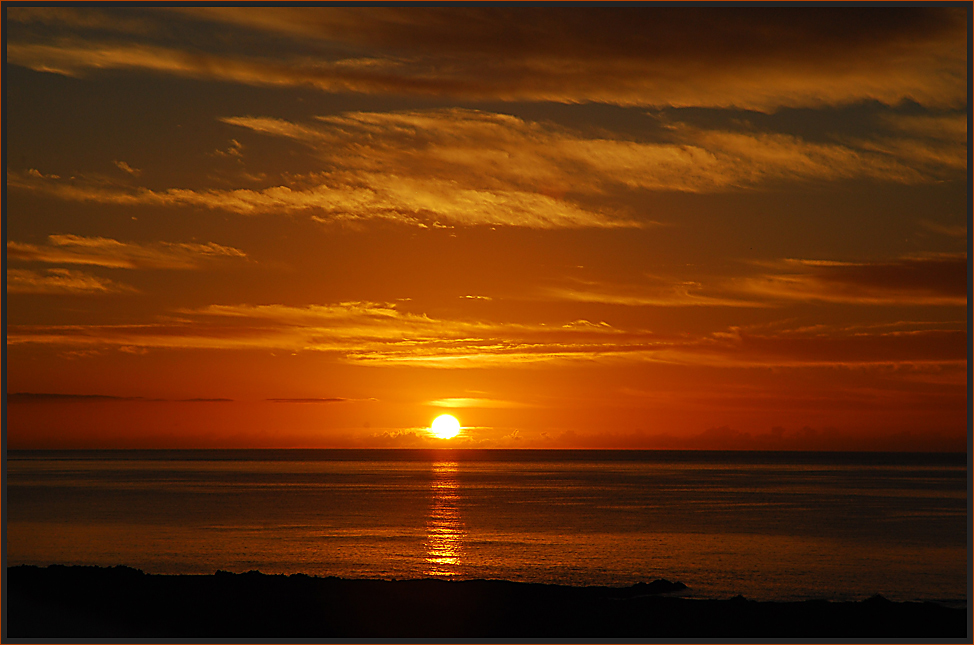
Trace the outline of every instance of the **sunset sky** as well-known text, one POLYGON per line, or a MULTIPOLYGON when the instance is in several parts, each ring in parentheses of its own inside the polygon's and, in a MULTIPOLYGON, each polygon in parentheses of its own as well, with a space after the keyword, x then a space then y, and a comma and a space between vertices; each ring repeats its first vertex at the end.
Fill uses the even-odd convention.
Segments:
POLYGON ((970 8, 587 8, 553 7, 154 8, 80 7, 5 9, 7 447, 12 448, 331 447, 722 448, 966 450, 969 196, 968 29, 970 8), (424 429, 443 412, 457 416, 464 429, 454 440, 435 439, 424 429))

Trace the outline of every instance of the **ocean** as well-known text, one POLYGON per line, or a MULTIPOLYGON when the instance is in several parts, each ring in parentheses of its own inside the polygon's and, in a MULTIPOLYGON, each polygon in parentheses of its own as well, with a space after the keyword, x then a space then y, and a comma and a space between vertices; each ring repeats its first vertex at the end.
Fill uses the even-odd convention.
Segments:
POLYGON ((8 451, 6 465, 6 564, 125 565, 160 574, 209 574, 219 570, 385 579, 443 578, 621 586, 662 578, 687 584, 690 597, 727 598, 740 594, 755 600, 859 600, 878 594, 899 601, 923 600, 963 606, 967 601, 969 528, 967 454, 466 450, 169 450, 161 451, 8 451))

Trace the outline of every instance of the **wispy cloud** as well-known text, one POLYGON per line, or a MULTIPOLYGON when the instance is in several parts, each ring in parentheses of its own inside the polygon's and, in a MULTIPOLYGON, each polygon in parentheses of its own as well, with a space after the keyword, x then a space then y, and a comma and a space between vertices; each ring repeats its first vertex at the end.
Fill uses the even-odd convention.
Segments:
POLYGON ((531 407, 531 405, 526 403, 515 401, 487 398, 451 397, 450 398, 438 399, 429 402, 426 404, 434 407, 451 408, 520 408, 531 407))
POLYGON ((122 171, 133 176, 140 176, 142 172, 141 169, 134 168, 127 163, 123 161, 115 160, 113 163, 122 171))
POLYGON ((69 200, 131 205, 142 204, 201 207, 247 215, 306 212, 314 219, 323 222, 348 222, 372 219, 383 219, 411 225, 491 225, 539 228, 639 227, 639 222, 587 209, 571 202, 528 191, 465 188, 445 179, 404 177, 363 173, 338 173, 317 175, 314 179, 324 182, 309 188, 277 186, 260 190, 240 189, 231 191, 174 189, 155 191, 147 189, 130 190, 67 183, 8 173, 8 186, 48 193, 69 200))
POLYGON ((968 232, 968 227, 964 225, 946 225, 926 220, 922 220, 918 223, 924 228, 930 231, 956 238, 962 238, 966 236, 968 232))
POLYGON ((861 262, 791 259, 749 263, 766 271, 755 274, 719 277, 706 284, 695 281, 667 279, 650 276, 641 284, 616 284, 574 279, 567 285, 545 288, 542 293, 544 297, 580 302, 630 306, 677 307, 773 307, 800 301, 809 302, 874 306, 917 305, 934 305, 961 306, 967 303, 967 255, 949 254, 928 254, 881 261, 861 262))
POLYGON ((384 113, 359 112, 319 118, 319 124, 299 124, 267 117, 225 117, 224 122, 270 135, 289 138, 309 145, 332 167, 374 175, 384 170, 408 175, 442 177, 487 190, 501 186, 547 194, 601 195, 611 188, 708 192, 753 186, 770 181, 811 179, 822 180, 864 177, 908 184, 937 178, 944 170, 962 167, 966 162, 966 127, 959 131, 952 116, 947 137, 920 137, 923 130, 907 129, 907 140, 898 151, 880 147, 875 142, 815 143, 794 136, 747 131, 708 130, 674 122, 666 125, 665 141, 635 141, 624 138, 592 137, 571 130, 500 114, 461 109, 384 113))
POLYGON ((219 305, 179 312, 178 318, 142 325, 7 326, 7 345, 34 344, 91 349, 101 347, 140 347, 152 349, 273 350, 326 352, 341 360, 362 364, 440 367, 508 367, 558 361, 651 362, 722 367, 836 367, 925 369, 930 366, 962 364, 966 361, 966 334, 957 329, 865 330, 854 332, 811 330, 807 331, 785 330, 758 332, 737 328, 700 335, 675 334, 665 335, 581 320, 561 325, 530 324, 443 319, 399 311, 392 305, 362 302, 350 302, 320 306, 296 307, 281 305, 219 305))
POLYGON ((267 401, 278 403, 316 404, 323 403, 338 403, 347 401, 347 399, 341 398, 269 398, 267 401))
POLYGON ((55 44, 10 42, 7 52, 9 61, 35 70, 75 77, 81 77, 94 70, 121 69, 134 69, 192 77, 236 82, 259 85, 284 85, 313 84, 312 76, 286 66, 252 60, 209 54, 202 52, 193 53, 176 48, 136 43, 120 43, 108 41, 91 41, 74 38, 61 40, 55 44))
POLYGON ((70 403, 79 402, 93 402, 97 403, 112 402, 170 402, 193 403, 222 403, 233 402, 233 399, 225 398, 199 398, 177 399, 163 399, 147 398, 139 396, 122 396, 99 394, 34 393, 20 392, 16 393, 7 393, 7 403, 39 403, 62 402, 70 403))
POLYGON ((320 222, 348 222, 379 219, 420 226, 480 225, 525 227, 538 229, 644 227, 658 224, 614 199, 623 191, 674 191, 702 193, 748 189, 785 181, 815 181, 862 178, 911 184, 934 181, 966 164, 966 147, 953 139, 903 139, 895 145, 889 141, 820 143, 780 134, 707 130, 676 123, 667 125, 664 140, 649 142, 606 136, 594 137, 550 124, 527 121, 512 116, 463 109, 391 113, 354 112, 301 124, 268 117, 227 117, 223 122, 259 133, 289 139, 313 149, 324 170, 290 177, 287 184, 256 189, 212 190, 130 188, 60 178, 34 170, 7 174, 8 187, 48 193, 67 200, 114 204, 198 207, 242 214, 303 213, 320 222))
POLYGON ((754 298, 744 298, 729 294, 727 288, 721 289, 707 288, 699 282, 682 280, 666 280, 658 278, 640 284, 611 284, 594 281, 574 280, 570 285, 545 288, 542 293, 547 298, 580 302, 628 306, 685 307, 767 307, 767 303, 754 298))
POLYGON ((102 295, 116 293, 132 293, 137 291, 134 287, 79 271, 56 268, 39 271, 21 269, 7 269, 6 288, 8 294, 50 294, 73 295, 102 295))
POLYGON ((14 23, 67 27, 77 29, 87 29, 118 32, 124 34, 145 36, 156 30, 151 20, 146 16, 142 17, 130 14, 126 15, 116 10, 95 9, 90 7, 59 7, 21 6, 8 13, 8 20, 14 23))
POLYGON ((437 366, 474 366, 488 364, 517 364, 625 353, 657 343, 644 332, 625 334, 607 325, 567 325, 563 327, 431 318, 425 315, 400 312, 393 305, 363 302, 348 302, 331 305, 296 307, 281 305, 217 305, 178 312, 178 317, 161 322, 141 325, 10 326, 7 339, 11 346, 24 343, 91 348, 105 346, 122 347, 208 349, 255 349, 327 352, 351 362, 382 364, 411 364, 437 366))
POLYGON ((931 255, 905 258, 882 262, 846 262, 792 259, 783 260, 772 264, 774 272, 742 279, 738 283, 741 290, 752 295, 771 299, 871 305, 948 305, 959 306, 967 304, 967 255, 931 255))
MULTIPOLYGON (((140 13, 140 20, 159 25, 175 20, 216 22, 231 37, 215 41, 198 34, 190 47, 157 37, 153 44, 124 37, 125 29, 101 10, 75 11, 74 19, 63 11, 14 8, 9 12, 11 21, 58 23, 63 38, 55 42, 8 39, 7 61, 35 69, 77 76, 110 69, 130 69, 257 85, 314 87, 326 91, 450 97, 468 99, 611 103, 619 105, 733 106, 771 111, 778 107, 880 101, 893 105, 909 99, 925 105, 963 106, 966 98, 966 17, 963 9, 904 7, 846 9, 790 8, 757 11, 739 8, 556 8, 238 7, 204 7, 140 13), (230 49, 236 35, 288 38, 277 55, 260 58, 230 49), (118 31, 111 40, 98 31, 99 22, 118 31)), ((129 29, 146 31, 139 23, 129 29)))
POLYGON ((204 244, 159 242, 148 245, 115 240, 110 238, 69 235, 49 235, 46 245, 35 245, 12 241, 7 242, 7 260, 56 264, 80 264, 122 269, 197 269, 203 261, 230 257, 243 258, 247 255, 238 249, 213 243, 204 244))
POLYGON ((889 129, 887 133, 869 140, 859 139, 853 144, 868 153, 877 153, 894 159, 905 160, 921 174, 935 175, 945 170, 965 170, 967 166, 967 116, 963 112, 947 115, 897 115, 884 117, 881 122, 889 129))
POLYGON ((7 394, 7 403, 14 403, 47 402, 64 402, 87 401, 97 402, 108 401, 137 401, 146 400, 142 397, 131 397, 97 394, 80 394, 15 392, 7 394))

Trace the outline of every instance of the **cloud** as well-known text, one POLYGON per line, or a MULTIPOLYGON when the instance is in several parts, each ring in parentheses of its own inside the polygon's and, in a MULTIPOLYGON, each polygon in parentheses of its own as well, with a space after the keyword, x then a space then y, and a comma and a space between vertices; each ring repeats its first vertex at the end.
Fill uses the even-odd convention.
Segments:
POLYGON ((380 433, 375 433, 365 438, 359 442, 369 446, 403 448, 428 448, 434 445, 432 439, 424 429, 416 429, 410 430, 401 429, 397 430, 391 430, 380 433))
POLYGON ((227 117, 225 123, 301 142, 314 149, 328 166, 375 176, 383 171, 403 175, 435 177, 488 190, 511 187, 551 195, 602 195, 612 189, 708 192, 750 187, 771 181, 867 178, 904 183, 929 181, 966 164, 966 125, 957 129, 961 117, 939 120, 952 124, 944 137, 929 138, 923 128, 900 128, 902 142, 896 150, 889 136, 878 142, 813 143, 794 136, 748 131, 707 130, 680 123, 666 123, 663 141, 636 141, 608 136, 594 137, 550 124, 527 121, 508 115, 455 108, 451 109, 388 113, 358 112, 318 118, 319 124, 299 124, 267 117, 227 117))
POLYGON ((441 224, 518 226, 536 228, 629 227, 639 226, 638 222, 609 216, 542 194, 516 190, 482 190, 461 187, 446 179, 404 177, 363 173, 319 174, 316 179, 324 182, 305 189, 279 186, 259 190, 241 189, 231 191, 174 189, 155 191, 144 189, 130 190, 53 182, 47 179, 37 181, 33 176, 8 174, 8 186, 49 193, 63 199, 127 205, 195 206, 247 215, 306 212, 315 220, 323 222, 347 222, 372 219, 388 220, 411 225, 441 224))
MULTIPOLYGON (((943 142, 904 137, 875 140, 856 139, 840 143, 815 143, 785 134, 750 132, 709 131, 677 125, 675 129, 692 144, 710 152, 715 156, 713 181, 714 187, 739 187, 784 180, 834 180, 862 178, 908 184, 924 183, 942 177, 949 171, 959 169, 960 160, 967 154, 951 142, 946 149, 943 142)), ((695 180, 696 185, 706 185, 707 175, 695 180)))
POLYGON ((967 255, 944 255, 910 257, 884 262, 844 262, 790 259, 773 263, 776 272, 741 279, 738 284, 741 290, 752 295, 773 299, 868 305, 946 305, 959 306, 967 304, 967 255))
POLYGON ((965 255, 934 254, 871 262, 845 262, 799 259, 790 259, 751 263, 773 271, 738 277, 723 277, 706 285, 694 281, 668 280, 651 276, 645 284, 614 284, 577 280, 567 286, 548 287, 542 291, 544 297, 569 301, 627 306, 679 307, 700 306, 725 307, 772 307, 795 301, 865 305, 967 305, 967 259, 965 255))
POLYGON ((451 397, 427 402, 426 404, 434 407, 453 408, 519 408, 532 407, 525 403, 514 401, 486 398, 451 397))
MULTIPOLYGON (((893 130, 909 134, 915 137, 919 137, 939 140, 958 147, 966 140, 968 132, 968 122, 965 114, 918 114, 912 115, 897 114, 884 116, 883 119, 893 130)), ((955 154, 953 159, 955 164, 958 156, 955 154)))
POLYGON ((186 399, 177 399, 176 402, 203 403, 222 403, 233 402, 233 399, 225 398, 190 398, 186 399))
POLYGON ((121 396, 97 394, 32 393, 22 392, 18 393, 7 393, 7 403, 37 403, 60 402, 177 402, 200 403, 218 403, 233 402, 233 399, 223 398, 194 398, 170 400, 166 399, 151 399, 139 396, 121 396))
POLYGON ((134 176, 140 176, 142 171, 139 169, 131 167, 127 162, 115 160, 114 163, 120 170, 134 176))
POLYGON ((558 300, 628 306, 687 307, 703 306, 708 307, 767 307, 766 303, 752 298, 748 299, 703 293, 706 289, 701 283, 693 281, 670 281, 657 278, 649 284, 635 285, 618 285, 589 281, 575 280, 576 285, 545 288, 542 293, 545 297, 558 300))
MULTIPOLYGON (((745 367, 895 369, 921 370, 966 364, 966 331, 951 328, 857 329, 784 329, 759 331, 736 328, 705 334, 661 334, 585 321, 554 325, 444 319, 400 311, 393 305, 363 302, 297 307, 282 305, 218 305, 177 312, 177 316, 141 325, 8 325, 7 347, 27 344, 86 349, 115 346, 160 349, 307 351, 324 352, 342 361, 366 365, 410 365, 426 367, 507 367, 569 361, 600 362, 646 362, 738 368, 745 367)), ((455 404, 462 399, 441 399, 438 403, 455 404)), ((480 406, 491 400, 473 399, 480 406)))
POLYGON ((95 402, 110 401, 133 401, 144 400, 143 397, 125 397, 109 395, 91 394, 35 393, 20 392, 16 393, 7 393, 7 403, 53 402, 66 401, 64 402, 83 401, 91 401, 95 402))
POLYGON ((117 11, 108 11, 86 7, 57 7, 23 6, 7 12, 8 20, 13 23, 51 25, 65 27, 111 31, 144 36, 154 30, 150 21, 131 14, 127 15, 117 11))
POLYGON ((290 85, 310 82, 308 78, 301 80, 294 73, 288 74, 286 68, 270 65, 202 53, 194 54, 174 48, 134 43, 95 42, 78 39, 63 39, 54 44, 10 42, 7 52, 9 61, 35 70, 79 78, 90 70, 123 69, 139 69, 154 72, 251 84, 290 85))
POLYGON ((137 291, 134 287, 82 272, 53 268, 38 272, 22 269, 7 269, 6 288, 8 294, 46 294, 69 295, 102 295, 114 293, 132 293, 137 291))
POLYGON ((921 220, 920 225, 929 230, 934 232, 956 238, 964 238, 968 233, 968 227, 965 225, 945 225, 925 220, 921 220))
POLYGON ((7 254, 8 260, 57 264, 79 264, 124 269, 194 269, 199 267, 203 261, 229 257, 243 258, 247 255, 238 249, 213 243, 178 243, 160 242, 148 245, 122 242, 109 238, 68 235, 49 235, 46 245, 35 245, 11 241, 7 242, 7 254))
POLYGON ((852 369, 872 368, 921 370, 966 364, 966 332, 949 329, 914 330, 906 332, 810 333, 789 332, 773 334, 752 333, 733 327, 727 332, 712 333, 708 341, 682 351, 664 350, 659 358, 666 359, 671 352, 676 354, 675 359, 686 363, 730 367, 773 367, 790 368, 813 367, 836 367, 852 369))
POLYGON ((347 399, 341 398, 269 398, 267 401, 278 403, 291 403, 306 404, 311 403, 315 404, 320 403, 334 403, 347 401, 347 399))
POLYGON ((547 326, 431 318, 423 314, 400 312, 393 305, 363 302, 350 302, 297 308, 283 305, 214 305, 200 309, 178 311, 177 316, 155 323, 135 325, 10 326, 7 339, 11 346, 24 343, 89 348, 105 346, 231 350, 250 349, 327 352, 349 362, 380 364, 410 364, 434 366, 462 366, 522 364, 562 359, 584 358, 597 354, 627 353, 639 346, 645 348, 653 342, 641 331, 622 339, 619 330, 598 326, 552 328, 547 326))
POLYGON ((880 119, 890 133, 870 140, 857 140, 854 144, 866 152, 886 155, 892 159, 908 160, 911 166, 923 175, 948 170, 967 170, 967 115, 962 113, 945 115, 886 115, 880 119))
MULTIPOLYGON (((78 76, 107 69, 132 69, 257 85, 314 87, 324 91, 515 101, 597 102, 621 105, 732 106, 770 111, 779 107, 850 103, 874 99, 891 105, 910 100, 926 105, 962 107, 966 102, 967 16, 962 8, 932 7, 831 8, 815 7, 739 8, 593 7, 458 7, 196 7, 142 14, 161 32, 179 21, 183 43, 158 35, 153 43, 125 39, 120 33, 109 40, 89 22, 105 12, 76 12, 74 30, 66 13, 57 13, 60 39, 8 38, 7 61, 34 69, 78 76), (251 55, 254 41, 276 43, 262 59, 251 55), (220 40, 192 27, 194 23, 220 25, 220 40)), ((43 9, 19 14, 14 7, 12 20, 45 21, 43 9)))
MULTIPOLYGON (((618 200, 621 193, 636 191, 674 191, 704 193, 751 189, 778 182, 865 179, 912 184, 939 180, 966 164, 966 146, 954 140, 908 138, 920 135, 902 134, 898 144, 889 138, 838 143, 809 142, 793 136, 742 131, 705 130, 678 123, 667 124, 659 141, 635 141, 611 135, 592 136, 551 124, 527 121, 512 116, 466 109, 447 109, 389 113, 357 112, 318 118, 315 122, 302 124, 269 117, 226 117, 226 124, 271 136, 282 137, 309 147, 317 156, 323 170, 289 177, 286 184, 257 189, 211 190, 133 188, 58 178, 33 169, 22 173, 8 172, 8 187, 51 194, 62 199, 110 204, 196 207, 250 215, 301 212, 322 223, 384 220, 419 226, 512 226, 538 229, 644 227, 659 225, 618 200)), ((910 127, 910 132, 925 132, 924 127, 910 127)), ((959 129, 943 130, 958 136, 959 129)))
POLYGON ((243 156, 243 150, 244 146, 238 141, 235 139, 230 139, 230 145, 225 149, 217 149, 213 151, 212 155, 217 157, 232 158, 238 161, 242 160, 243 156))

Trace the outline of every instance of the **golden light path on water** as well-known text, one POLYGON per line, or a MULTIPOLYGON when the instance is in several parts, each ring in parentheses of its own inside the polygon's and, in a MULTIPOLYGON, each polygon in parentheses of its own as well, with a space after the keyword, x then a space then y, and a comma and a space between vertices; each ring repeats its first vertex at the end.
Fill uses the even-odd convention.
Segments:
POLYGON ((433 464, 433 477, 431 483, 431 504, 427 524, 426 553, 424 574, 429 576, 450 577, 458 575, 460 569, 464 532, 459 510, 459 498, 456 462, 439 462, 433 464))

